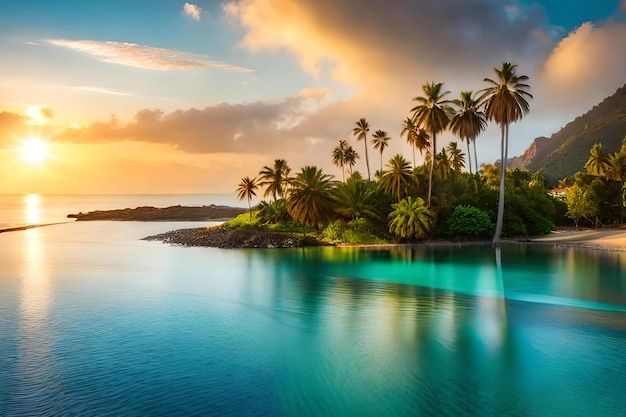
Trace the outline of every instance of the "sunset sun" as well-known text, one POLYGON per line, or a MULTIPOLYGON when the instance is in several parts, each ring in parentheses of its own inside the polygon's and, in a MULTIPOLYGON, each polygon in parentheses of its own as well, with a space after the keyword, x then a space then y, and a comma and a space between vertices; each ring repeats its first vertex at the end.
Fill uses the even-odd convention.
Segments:
POLYGON ((48 145, 42 140, 38 138, 34 138, 23 141, 19 149, 20 154, 25 161, 32 164, 39 164, 46 160, 48 156, 49 152, 48 145))

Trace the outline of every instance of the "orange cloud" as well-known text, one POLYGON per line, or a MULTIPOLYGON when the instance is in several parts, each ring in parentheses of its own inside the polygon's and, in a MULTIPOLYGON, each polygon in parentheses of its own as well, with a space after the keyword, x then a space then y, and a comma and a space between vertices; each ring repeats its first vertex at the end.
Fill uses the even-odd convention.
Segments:
MULTIPOLYGON (((177 110, 168 114, 159 110, 144 109, 136 113, 132 121, 124 125, 114 117, 107 122, 95 122, 88 126, 63 130, 56 135, 55 140, 78 143, 96 143, 130 141, 149 142, 171 145, 184 152, 193 153, 208 153, 231 152, 247 153, 266 152, 275 149, 297 149, 303 152, 306 138, 311 136, 310 132, 302 132, 301 127, 303 122, 319 109, 318 102, 326 96, 330 90, 316 89, 305 90, 297 96, 279 101, 232 104, 224 103, 202 109, 177 110)), ((313 132, 322 132, 323 127, 317 126, 313 132)))

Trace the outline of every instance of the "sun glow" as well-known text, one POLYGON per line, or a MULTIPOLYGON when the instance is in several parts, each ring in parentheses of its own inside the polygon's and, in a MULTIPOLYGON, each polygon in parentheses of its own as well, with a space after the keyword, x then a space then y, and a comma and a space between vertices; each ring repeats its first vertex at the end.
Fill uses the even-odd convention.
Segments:
POLYGON ((23 141, 19 149, 20 154, 24 160, 32 164, 39 164, 46 160, 48 156, 49 152, 47 143, 42 140, 38 138, 34 138, 23 141))

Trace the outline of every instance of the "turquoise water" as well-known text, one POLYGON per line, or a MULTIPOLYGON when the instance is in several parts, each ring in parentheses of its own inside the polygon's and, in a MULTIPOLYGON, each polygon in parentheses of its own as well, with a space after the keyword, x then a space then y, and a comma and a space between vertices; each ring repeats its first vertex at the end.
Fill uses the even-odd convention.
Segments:
POLYGON ((626 254, 527 246, 503 247, 499 254, 489 247, 443 248, 401 248, 390 250, 323 248, 284 250, 228 250, 174 247, 138 240, 144 236, 183 227, 197 227, 197 223, 152 223, 80 222, 0 234, 0 416, 567 416, 624 416, 626 392, 626 254))

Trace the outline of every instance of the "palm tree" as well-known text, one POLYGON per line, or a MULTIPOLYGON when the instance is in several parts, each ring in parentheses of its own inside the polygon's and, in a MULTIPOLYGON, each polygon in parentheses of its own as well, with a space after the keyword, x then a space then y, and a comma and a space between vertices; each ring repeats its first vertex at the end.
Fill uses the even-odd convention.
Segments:
POLYGON ((411 146, 413 158, 413 167, 415 168, 416 164, 415 163, 415 150, 417 138, 417 132, 418 126, 413 122, 412 118, 408 117, 402 122, 402 129, 400 133, 401 138, 406 134, 406 139, 407 143, 411 146))
POLYGON ((365 217, 372 218, 380 218, 376 211, 375 202, 375 194, 372 183, 363 181, 361 175, 357 173, 348 178, 346 182, 338 186, 335 192, 337 203, 336 212, 340 215, 347 218, 353 219, 365 217))
POLYGON ((478 172, 478 165, 475 141, 479 134, 486 129, 487 123, 485 113, 479 110, 478 103, 472 96, 473 91, 463 91, 461 94, 461 99, 454 102, 459 109, 450 122, 450 131, 467 143, 469 170, 472 173, 470 150, 470 142, 474 143, 475 168, 478 172))
POLYGON ((418 197, 414 199, 410 196, 408 198, 401 200, 397 203, 392 204, 392 211, 389 215, 391 221, 389 227, 389 231, 401 239, 409 239, 413 238, 418 239, 427 236, 432 226, 432 215, 430 211, 424 204, 423 199, 418 197))
POLYGON ((442 148, 440 152, 436 155, 435 160, 435 171, 438 178, 445 181, 451 174, 453 170, 453 163, 452 159, 445 148, 442 148))
MULTIPOLYGON (((431 144, 431 156, 437 155, 436 144, 436 135, 446 129, 453 111, 449 104, 451 101, 443 99, 450 91, 442 91, 443 83, 436 83, 433 82, 425 84, 422 88, 425 95, 416 97, 413 100, 420 103, 412 109, 414 123, 428 131, 432 139, 431 144)), ((434 158, 431 157, 430 164, 430 168, 428 198, 428 207, 430 207, 432 194, 432 182, 434 167, 434 158)))
POLYGON ((354 127, 352 131, 354 136, 356 136, 358 140, 364 140, 365 144, 365 148, 366 164, 368 175, 368 181, 372 181, 371 180, 368 155, 367 138, 367 133, 369 132, 370 126, 369 122, 364 118, 360 118, 356 123, 356 127, 354 127))
POLYGON ((335 204, 333 193, 336 184, 331 175, 325 174, 321 170, 313 166, 306 166, 293 178, 287 200, 287 211, 292 218, 303 225, 320 226, 326 222, 331 218, 335 204))
POLYGON ((289 180, 290 169, 285 160, 281 159, 276 159, 273 167, 264 166, 259 174, 260 186, 266 187, 264 197, 270 196, 271 194, 275 202, 278 197, 283 197, 285 193, 289 180))
POLYGON ((380 170, 382 174, 383 168, 383 153, 385 148, 389 146, 389 141, 391 138, 387 132, 382 130, 377 130, 372 137, 372 144, 374 148, 380 151, 380 160, 381 158, 380 166, 380 170))
POLYGON ((490 86, 482 90, 478 102, 485 106, 485 114, 488 120, 494 120, 501 128, 501 171, 498 210, 496 225, 493 241, 494 245, 499 241, 502 229, 504 209, 504 195, 506 166, 508 154, 508 148, 509 128, 510 124, 520 120, 531 110, 527 98, 533 98, 527 90, 531 88, 526 82, 529 78, 524 75, 516 76, 516 69, 517 65, 505 62, 501 69, 493 68, 498 77, 496 81, 489 78, 483 78, 490 86))
POLYGON ((603 152, 603 148, 601 143, 597 143, 593 145, 590 151, 590 155, 587 162, 585 163, 585 167, 588 173, 595 176, 603 176, 606 174, 609 167, 609 163, 607 155, 603 152))
POLYGON ((339 145, 334 148, 332 152, 332 162, 337 166, 341 168, 342 172, 342 181, 346 182, 345 181, 345 172, 344 167, 346 163, 346 149, 348 145, 346 140, 340 140, 339 145))
POLYGON ((247 199, 249 208, 250 220, 252 222, 251 200, 253 196, 256 196, 256 190, 258 186, 256 177, 251 179, 247 176, 241 179, 241 181, 238 185, 237 191, 239 200, 247 199))
POLYGON ((356 163, 356 160, 360 157, 357 152, 353 149, 351 145, 348 145, 346 149, 345 150, 345 163, 349 168, 349 174, 353 176, 353 168, 356 163))
POLYGON ((458 146, 457 142, 453 142, 455 141, 449 143, 447 150, 449 157, 451 167, 454 172, 460 173, 465 166, 464 161, 465 156, 461 150, 458 146))
POLYGON ((391 158, 387 164, 388 170, 384 170, 379 184, 379 188, 394 196, 398 203, 404 196, 409 194, 410 188, 414 180, 414 178, 410 164, 402 155, 398 154, 391 158))

